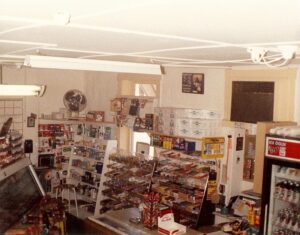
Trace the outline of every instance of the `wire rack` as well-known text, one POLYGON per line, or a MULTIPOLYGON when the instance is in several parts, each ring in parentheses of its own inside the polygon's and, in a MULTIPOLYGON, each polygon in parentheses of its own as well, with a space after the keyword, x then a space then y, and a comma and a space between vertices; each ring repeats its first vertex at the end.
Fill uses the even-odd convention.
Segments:
POLYGON ((15 130, 23 134, 23 100, 22 98, 16 99, 0 99, 0 129, 7 120, 8 118, 12 117, 13 119, 11 130, 15 130))

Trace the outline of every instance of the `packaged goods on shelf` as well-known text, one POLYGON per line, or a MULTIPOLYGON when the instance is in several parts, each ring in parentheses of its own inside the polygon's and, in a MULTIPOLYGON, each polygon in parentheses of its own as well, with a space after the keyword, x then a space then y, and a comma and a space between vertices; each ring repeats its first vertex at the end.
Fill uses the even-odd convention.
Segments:
POLYGON ((103 111, 88 111, 86 115, 86 120, 89 121, 93 121, 104 122, 105 118, 105 112, 103 111))
POLYGON ((0 137, 0 168, 12 163, 13 162, 19 159, 23 156, 22 138, 22 134, 17 131, 11 131, 5 136, 0 137))
POLYGON ((155 131, 169 135, 176 135, 185 137, 200 138, 207 136, 216 136, 221 134, 221 120, 220 114, 213 111, 197 109, 171 108, 155 108, 155 116, 156 114, 155 123, 155 131))

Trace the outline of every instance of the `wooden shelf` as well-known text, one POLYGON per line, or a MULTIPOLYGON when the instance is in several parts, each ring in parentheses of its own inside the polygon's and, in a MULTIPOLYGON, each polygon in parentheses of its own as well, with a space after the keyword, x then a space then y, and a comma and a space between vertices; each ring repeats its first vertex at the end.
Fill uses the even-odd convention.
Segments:
POLYGON ((101 173, 99 173, 86 169, 76 166, 71 165, 70 167, 74 168, 75 169, 79 169, 83 171, 89 172, 93 174, 101 176, 101 173))
POLYGON ((87 157, 81 155, 75 154, 72 155, 74 156, 72 157, 81 159, 85 160, 89 160, 93 161, 102 162, 103 164, 103 161, 104 157, 101 158, 103 159, 98 159, 87 157))
POLYGON ((60 119, 44 118, 39 118, 39 122, 41 121, 45 121, 50 122, 48 121, 55 122, 67 122, 69 124, 83 124, 81 123, 86 124, 84 123, 89 124, 106 125, 111 125, 115 124, 114 122, 110 122, 106 121, 106 122, 93 121, 89 121, 85 119, 60 119))
POLYGON ((125 95, 121 95, 123 96, 119 96, 116 98, 131 99, 138 99, 151 100, 151 101, 157 98, 158 97, 150 96, 135 96, 125 95))
POLYGON ((148 133, 148 134, 161 135, 159 136, 164 136, 172 138, 180 138, 184 139, 193 140, 202 141, 202 138, 188 137, 184 136, 170 135, 158 132, 152 131, 144 131, 148 133))

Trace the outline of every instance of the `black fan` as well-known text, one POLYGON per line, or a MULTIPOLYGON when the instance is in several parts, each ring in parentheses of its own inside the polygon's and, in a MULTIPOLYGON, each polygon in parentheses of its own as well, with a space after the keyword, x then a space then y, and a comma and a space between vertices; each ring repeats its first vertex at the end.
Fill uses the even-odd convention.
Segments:
POLYGON ((77 113, 81 111, 85 108, 87 104, 87 100, 86 97, 81 91, 74 89, 75 90, 70 90, 65 93, 63 100, 65 107, 71 112, 75 112, 77 113))

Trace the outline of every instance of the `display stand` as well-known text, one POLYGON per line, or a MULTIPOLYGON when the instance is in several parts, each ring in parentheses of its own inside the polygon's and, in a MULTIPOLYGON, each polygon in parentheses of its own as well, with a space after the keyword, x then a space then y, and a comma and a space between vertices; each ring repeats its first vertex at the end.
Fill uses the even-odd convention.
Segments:
POLYGON ((200 215, 202 208, 206 201, 207 188, 211 164, 192 157, 187 155, 181 155, 174 151, 162 151, 158 153, 158 157, 152 160, 142 155, 137 156, 120 151, 116 151, 109 156, 108 162, 104 164, 103 172, 105 172, 101 182, 103 191, 100 197, 101 213, 111 210, 117 210, 132 207, 139 207, 143 201, 143 195, 150 191, 160 193, 161 205, 169 207, 173 209, 175 217, 175 221, 193 228, 197 228, 201 224, 200 215))
MULTIPOLYGON (((60 184, 73 184, 76 188, 76 195, 79 202, 85 206, 79 206, 79 216, 83 218, 93 215, 98 215, 100 208, 99 192, 101 192, 104 163, 112 150, 117 147, 115 124, 111 122, 103 122, 80 120, 48 119, 40 119, 39 124, 39 153, 49 153, 55 155, 55 161, 52 180, 52 194, 55 190, 56 175, 59 175, 60 184), (67 175, 61 174, 63 171, 67 171, 67 175)), ((74 198, 72 191, 70 196, 68 196, 68 201, 74 198)))
POLYGON ((104 174, 107 163, 107 161, 110 152, 117 147, 117 140, 106 140, 105 143, 105 149, 101 150, 97 148, 89 146, 75 145, 73 148, 69 163, 68 170, 68 174, 67 178, 70 183, 74 184, 77 188, 77 198, 85 202, 84 204, 88 206, 84 210, 89 211, 94 215, 99 215, 100 207, 100 196, 103 186, 103 182, 105 177, 104 174))
POLYGON ((103 213, 109 210, 115 210, 132 207, 138 207, 143 200, 143 196, 145 192, 148 192, 151 181, 152 173, 155 166, 155 160, 151 160, 151 159, 142 155, 137 156, 130 153, 118 150, 112 153, 111 153, 108 160, 108 164, 104 164, 103 173, 104 171, 103 188, 102 194, 100 197, 100 201, 101 207, 100 212, 103 213))
POLYGON ((152 190, 161 194, 161 203, 173 209, 175 218, 175 222, 185 225, 189 227, 197 228, 200 220, 200 216, 207 192, 207 187, 210 169, 210 165, 198 160, 196 161, 189 156, 185 156, 173 151, 161 151, 159 154, 159 160, 154 179, 154 183, 152 186, 152 190))

